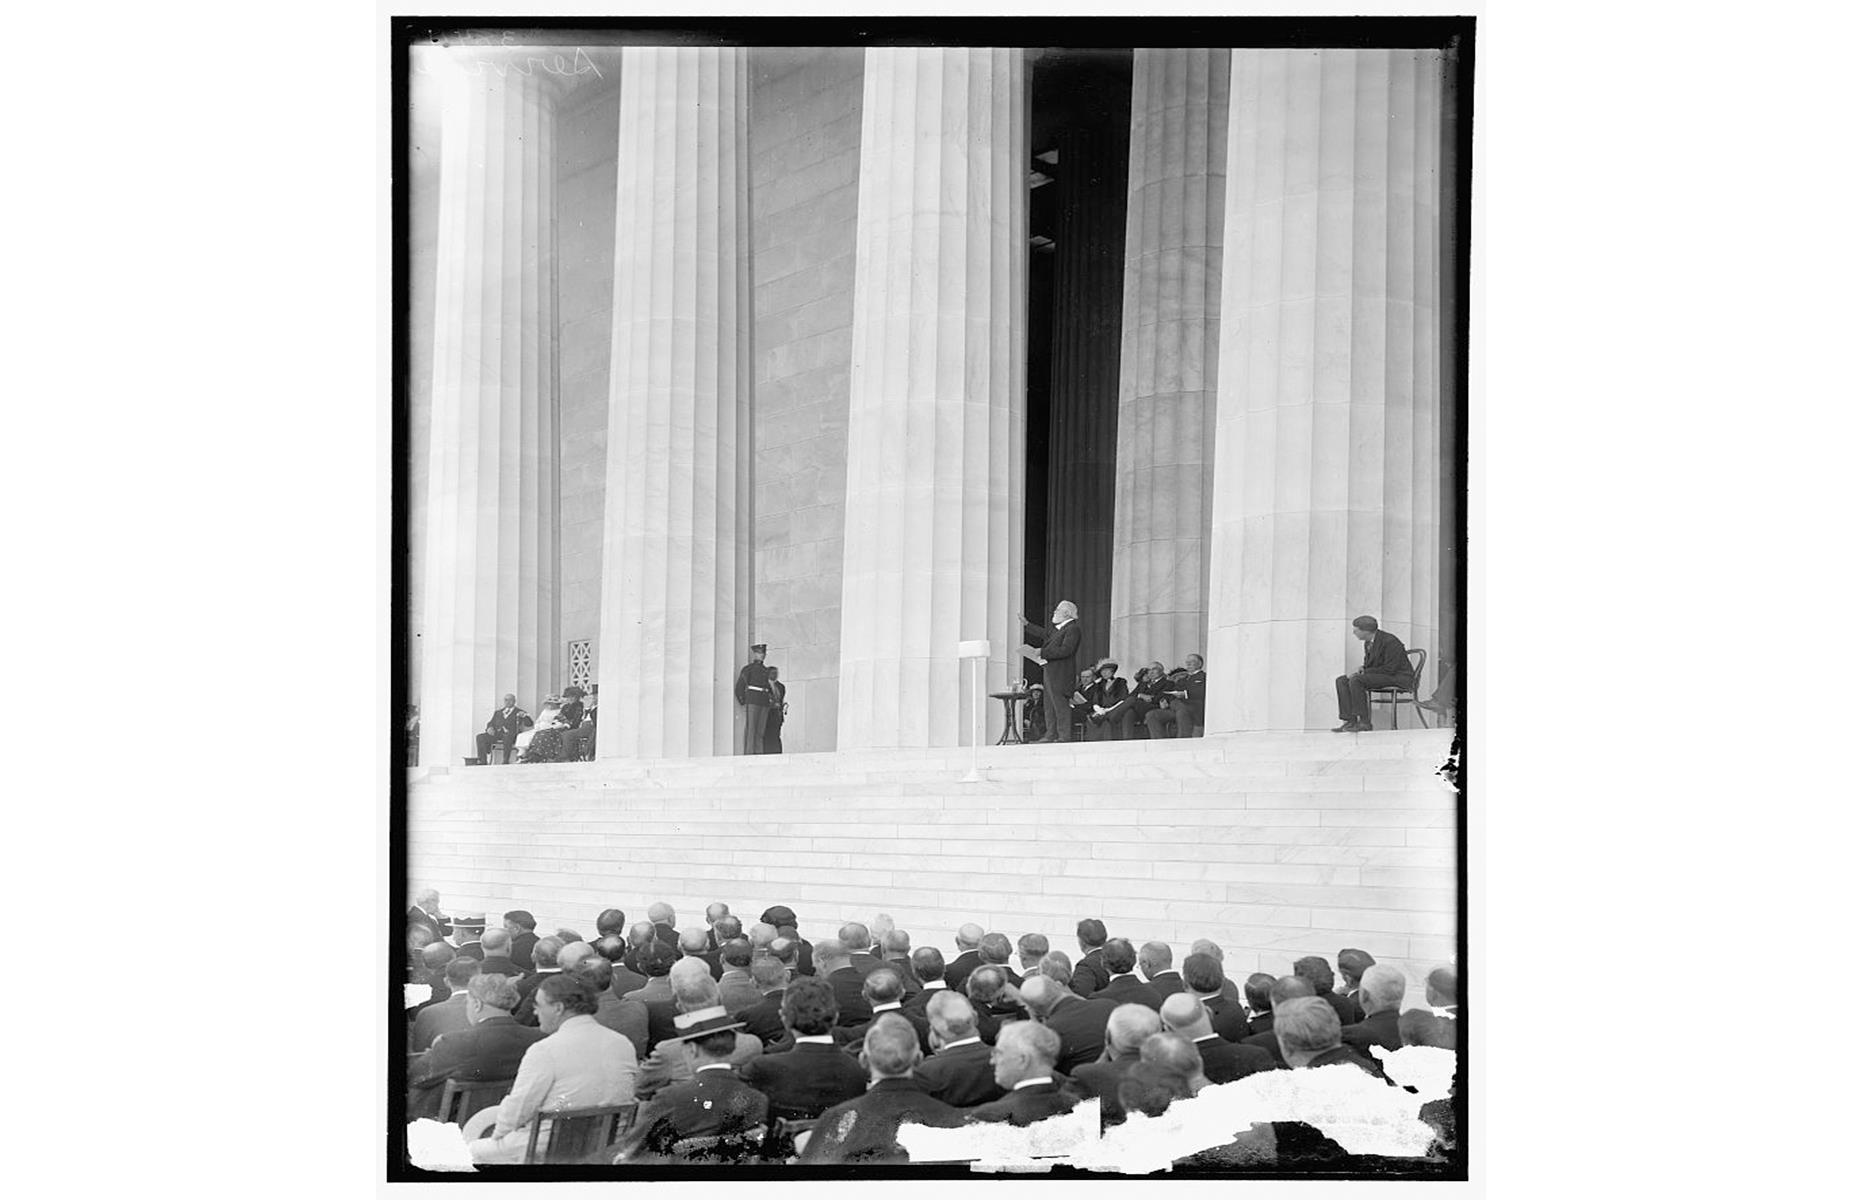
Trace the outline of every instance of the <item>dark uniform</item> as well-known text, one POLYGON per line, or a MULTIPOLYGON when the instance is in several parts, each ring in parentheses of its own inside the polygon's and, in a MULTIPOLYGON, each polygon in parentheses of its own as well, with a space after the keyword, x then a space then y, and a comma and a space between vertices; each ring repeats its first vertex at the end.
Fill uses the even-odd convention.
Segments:
POLYGON ((1066 703, 1073 689, 1077 673, 1076 659, 1082 631, 1078 621, 1074 619, 1049 632, 1043 627, 1029 623, 1026 627, 1032 639, 1042 639, 1039 656, 1044 665, 1044 684, 1047 708, 1047 732, 1043 740, 1071 741, 1072 718, 1066 703))
MULTIPOLYGON (((760 661, 751 661, 740 670, 735 686, 735 699, 744 707, 746 722, 744 754, 761 754, 765 752, 765 728, 769 713, 771 694, 766 665, 760 661)), ((759 644, 751 647, 752 651, 766 651, 766 646, 759 644)))
POLYGON ((787 707, 785 701, 786 687, 779 679, 770 678, 768 682, 771 692, 771 700, 764 731, 764 752, 770 754, 783 754, 781 735, 787 707))

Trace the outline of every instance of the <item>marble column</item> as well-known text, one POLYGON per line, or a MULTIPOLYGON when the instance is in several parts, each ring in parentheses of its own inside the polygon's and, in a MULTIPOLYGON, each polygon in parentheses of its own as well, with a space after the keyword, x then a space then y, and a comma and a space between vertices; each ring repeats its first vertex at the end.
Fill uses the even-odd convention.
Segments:
POLYGON ((1109 128, 1088 125, 1060 132, 1057 145, 1058 220, 1055 235, 1048 456, 1047 547, 1044 594, 1050 606, 1059 599, 1071 599, 1079 608, 1081 659, 1097 659, 1108 651, 1113 552, 1112 531, 1117 462, 1119 341, 1124 263, 1124 196, 1129 123, 1122 118, 1109 128))
POLYGON ((423 615, 420 643, 423 765, 452 766, 476 752, 475 737, 505 692, 533 712, 545 693, 558 684, 557 575, 557 466, 554 215, 554 97, 547 81, 496 68, 464 51, 426 58, 441 75, 442 105, 423 615))
POLYGON ((886 48, 866 50, 856 246, 842 609, 838 749, 967 744, 973 685, 959 681, 958 641, 987 638, 994 644, 986 681, 990 691, 1003 687, 1022 638, 1013 618, 1022 598, 1024 509, 1027 160, 1026 72, 1021 49, 886 48))
POLYGON ((1369 613, 1411 647, 1435 648, 1438 599, 1438 296, 1442 57, 1437 51, 1237 50, 1233 51, 1211 552, 1209 731, 1318 729, 1336 724, 1334 678, 1361 663, 1361 644, 1349 635, 1350 618, 1369 613))
POLYGON ((1155 659, 1174 667, 1189 653, 1207 653, 1208 538, 1211 517, 1215 398, 1219 344, 1221 268, 1230 62, 1226 49, 1138 49, 1134 61, 1118 412, 1116 496, 1111 582, 1110 651, 1123 664, 1155 659))
POLYGON ((603 712, 597 752, 601 759, 723 755, 734 752, 737 717, 733 688, 737 665, 748 658, 751 609, 750 281, 748 251, 747 50, 727 47, 626 47, 622 61, 599 669, 603 712))

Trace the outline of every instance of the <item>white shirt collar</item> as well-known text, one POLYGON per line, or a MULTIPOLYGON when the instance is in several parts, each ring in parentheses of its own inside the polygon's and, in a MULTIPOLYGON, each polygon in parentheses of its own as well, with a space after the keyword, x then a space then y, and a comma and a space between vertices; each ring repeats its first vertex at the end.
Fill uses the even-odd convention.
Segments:
POLYGON ((707 1070, 715 1070, 730 1071, 734 1069, 731 1064, 727 1063, 709 1063, 696 1067, 694 1074, 707 1070))
POLYGON ((835 1045, 835 1039, 830 1035, 809 1035, 805 1036, 797 1036, 795 1040, 796 1044, 816 1044, 835 1045))
POLYGON ((922 990, 944 989, 948 986, 946 982, 940 978, 931 982, 922 984, 922 990))
POLYGON ((1050 1075, 1022 1080, 1014 1085, 1013 1090, 1020 1090, 1029 1087, 1044 1084, 1049 1084, 1053 1082, 1052 1077, 1050 1075))
POLYGON ((872 1010, 874 1014, 889 1011, 901 1010, 901 1002, 894 1001, 874 1006, 872 1010))
POLYGON ((981 1040, 978 1034, 952 1042, 945 1043, 938 1052, 945 1051, 971 1044, 978 1044, 981 1040))
POLYGON ((1219 1037, 1220 1035, 1211 1031, 1210 1033, 1193 1039, 1194 1043, 1198 1044, 1202 1042, 1211 1040, 1219 1037))

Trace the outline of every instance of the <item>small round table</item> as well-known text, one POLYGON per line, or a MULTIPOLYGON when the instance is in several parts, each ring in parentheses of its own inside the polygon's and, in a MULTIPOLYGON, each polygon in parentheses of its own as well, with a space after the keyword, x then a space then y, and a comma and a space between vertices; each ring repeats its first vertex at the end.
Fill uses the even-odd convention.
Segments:
POLYGON ((1024 743, 1016 716, 1017 703, 1030 698, 1031 692, 1014 691, 990 692, 990 696, 1003 702, 1006 715, 1006 721, 1003 733, 995 745, 1024 743))

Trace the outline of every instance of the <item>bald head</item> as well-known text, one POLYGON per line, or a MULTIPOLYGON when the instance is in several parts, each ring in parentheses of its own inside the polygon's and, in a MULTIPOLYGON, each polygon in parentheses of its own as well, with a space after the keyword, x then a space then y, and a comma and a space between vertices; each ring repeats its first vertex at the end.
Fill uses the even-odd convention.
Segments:
POLYGON ((629 944, 636 948, 654 938, 655 932, 652 922, 648 921, 641 921, 633 924, 628 930, 627 937, 629 944))
POLYGON ((1315 996, 1294 997, 1275 1007, 1273 1032, 1280 1046, 1282 1058, 1293 1068, 1305 1066, 1314 1058, 1341 1045, 1341 1026, 1334 1008, 1327 1002, 1315 996))
POLYGON ((678 944, 680 951, 687 955, 695 955, 703 953, 708 947, 708 930, 702 926, 690 926, 680 931, 678 944))
POLYGON ((1386 1011, 1399 1011, 1406 994, 1407 982, 1404 972, 1385 964, 1378 964, 1368 967, 1361 978, 1358 998, 1366 1015, 1386 1011))
POLYGON ((997 932, 989 932, 984 935, 979 944, 978 952, 982 962, 994 965, 1004 965, 1008 963, 1012 953, 1011 944, 1005 935, 997 932))
POLYGON ((502 956, 507 955, 511 947, 512 941, 511 935, 501 928, 488 928, 479 940, 486 957, 502 956))
POLYGON ((764 950, 771 945, 778 936, 778 931, 775 926, 767 923, 759 922, 749 927, 747 936, 753 950, 758 951, 764 950))
POLYGON ((1196 1087, 1207 1083, 1200 1054, 1193 1044, 1179 1034, 1163 1030, 1145 1039, 1139 1051, 1139 1061, 1147 1063, 1157 1063, 1184 1076, 1196 1087))
POLYGON ((894 1013, 889 1012, 879 1015, 866 1032, 863 1046, 865 1063, 874 1079, 907 1077, 921 1059, 921 1048, 915 1031, 908 1020, 894 1013))
POLYGON ((662 901, 651 904, 648 909, 648 920, 654 924, 672 925, 675 920, 675 910, 668 904, 662 901))
POLYGON ((425 947, 421 952, 422 965, 429 971, 437 971, 442 969, 457 956, 454 948, 443 942, 433 942, 425 947))
POLYGON ((721 1002, 717 985, 702 962, 698 960, 686 959, 675 965, 669 976, 675 1004, 679 1011, 687 1013, 718 1006, 721 1002), (696 966, 697 971, 681 970, 688 964, 696 966))
POLYGON ((557 958, 566 943, 553 936, 540 938, 532 949, 532 962, 536 968, 546 968, 558 965, 557 958))
POLYGON ((1160 941, 1145 942, 1139 951, 1138 962, 1140 971, 1148 978, 1153 979, 1162 973, 1169 970, 1172 964, 1172 951, 1168 944, 1160 941))
POLYGON ((701 977, 707 980, 711 978, 708 966, 701 958, 682 958, 673 963, 667 975, 675 989, 681 979, 701 977))
POLYGON ((867 926, 858 922, 849 922, 839 928, 838 940, 845 945, 849 954, 867 951, 871 943, 871 936, 867 926))
POLYGON ((584 958, 597 957, 597 953, 591 945, 583 940, 566 943, 558 952, 555 963, 565 971, 569 971, 584 958))
POLYGON ((904 994, 903 981, 898 972, 891 969, 880 969, 873 971, 865 977, 862 989, 864 996, 872 1006, 876 1006, 901 1001, 904 994))
POLYGON ((1161 1029, 1161 1019, 1156 1012, 1141 1004, 1130 1003, 1117 1006, 1111 1013, 1106 1026, 1105 1039, 1114 1059, 1134 1059, 1145 1039, 1161 1029))
POLYGON ((911 941, 908 932, 901 930, 893 929, 884 935, 881 943, 884 954, 889 958, 908 957, 911 952, 911 941))
POLYGON ((1044 975, 1040 975, 1023 981, 1020 990, 1021 997, 1030 1011, 1039 1016, 1046 1016, 1060 1000, 1062 989, 1056 982, 1044 975))
POLYGON ((835 938, 824 938, 814 945, 813 958, 821 975, 830 974, 841 967, 850 965, 850 952, 844 942, 835 938))
POLYGON ((974 950, 978 948, 985 931, 981 926, 973 923, 965 923, 957 930, 955 940, 959 951, 965 951, 974 950))
POLYGON ((1169 1030, 1193 1041, 1212 1032, 1211 1022, 1205 1006, 1195 997, 1185 992, 1178 992, 1168 997, 1161 1008, 1160 1019, 1169 1030))

